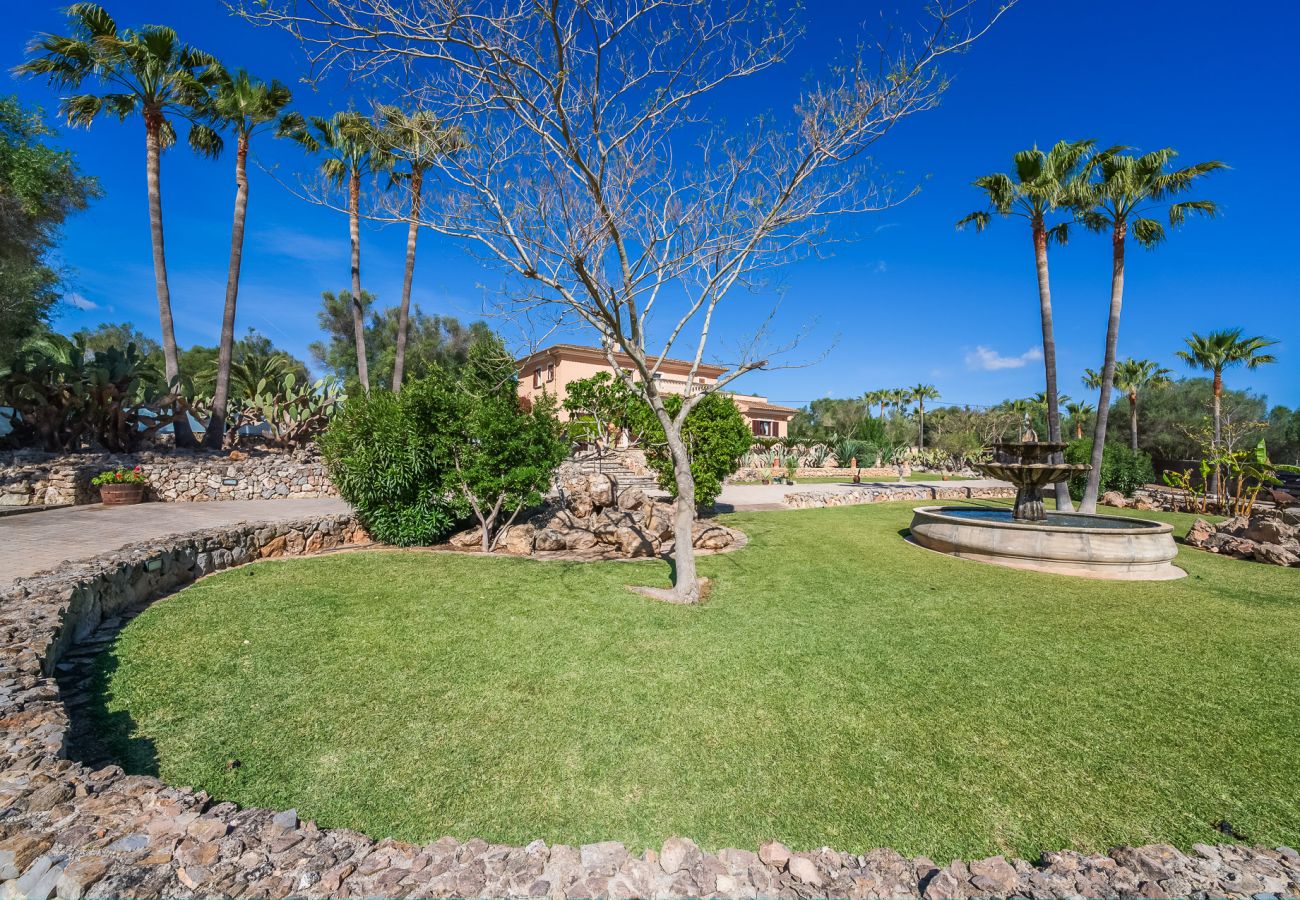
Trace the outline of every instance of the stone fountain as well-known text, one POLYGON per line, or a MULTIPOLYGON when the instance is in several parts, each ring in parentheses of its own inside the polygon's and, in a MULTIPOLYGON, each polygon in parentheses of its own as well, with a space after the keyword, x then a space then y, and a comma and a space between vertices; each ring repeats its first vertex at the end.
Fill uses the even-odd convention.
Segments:
POLYGON ((1043 501, 1042 489, 1046 486, 1067 480, 1073 473, 1090 471, 1091 465, 1084 464, 1050 463, 1051 456, 1064 450, 1066 445, 1062 442, 1039 441, 1037 435, 1029 425, 1026 413, 1021 441, 1000 443, 993 446, 993 461, 975 464, 975 468, 990 477, 1012 483, 1017 489, 1012 515, 1015 521, 1046 522, 1047 516, 1043 501))
POLYGON ((1039 441, 1027 423, 1021 441, 995 444, 992 461, 975 466, 985 475, 1010 482, 1018 489, 1013 507, 977 506, 919 507, 914 512, 909 539, 919 546, 960 557, 1011 567, 1076 576, 1121 580, 1169 580, 1183 577, 1186 573, 1171 563, 1177 553, 1170 524, 1125 517, 1050 511, 1044 505, 1042 489, 1091 468, 1087 465, 1050 462, 1051 456, 1065 448, 1061 442, 1039 441))

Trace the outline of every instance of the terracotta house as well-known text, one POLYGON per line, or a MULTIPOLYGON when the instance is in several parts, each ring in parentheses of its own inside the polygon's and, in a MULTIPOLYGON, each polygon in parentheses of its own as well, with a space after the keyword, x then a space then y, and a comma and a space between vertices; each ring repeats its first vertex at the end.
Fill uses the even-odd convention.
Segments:
MULTIPOLYGON (((517 360, 520 396, 532 400, 544 394, 552 395, 561 405, 566 396, 568 383, 612 370, 603 352, 597 348, 568 344, 556 344, 517 360)), ((788 425, 796 409, 769 403, 765 397, 727 392, 756 436, 782 438, 788 436, 788 425)), ((703 364, 698 367, 695 380, 688 383, 691 362, 668 358, 659 367, 658 380, 660 391, 682 394, 691 394, 715 383, 726 370, 721 367, 703 364)), ((620 353, 615 355, 620 363, 632 368, 631 359, 620 353)), ((562 408, 558 411, 561 418, 568 416, 562 408)))

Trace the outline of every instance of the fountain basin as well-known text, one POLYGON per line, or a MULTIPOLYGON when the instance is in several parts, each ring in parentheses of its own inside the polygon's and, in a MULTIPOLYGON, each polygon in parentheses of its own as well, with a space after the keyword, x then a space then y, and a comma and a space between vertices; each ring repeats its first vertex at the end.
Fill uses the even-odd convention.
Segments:
POLYGON ((959 557, 1020 569, 1110 580, 1174 580, 1187 574, 1172 563, 1178 552, 1170 524, 1116 516, 1048 512, 1045 521, 1031 522, 1013 519, 1011 509, 988 507, 930 507, 915 508, 911 528, 911 540, 920 546, 959 557))

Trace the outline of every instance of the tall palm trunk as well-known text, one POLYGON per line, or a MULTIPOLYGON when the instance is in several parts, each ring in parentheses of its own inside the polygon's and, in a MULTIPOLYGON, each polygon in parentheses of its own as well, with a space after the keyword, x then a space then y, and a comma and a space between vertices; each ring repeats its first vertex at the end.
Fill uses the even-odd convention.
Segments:
POLYGON ((1093 444, 1090 462, 1092 466, 1080 508, 1083 513, 1092 514, 1096 512, 1100 478, 1114 376, 1116 352, 1124 282, 1126 225, 1120 224, 1115 227, 1112 236, 1113 264, 1111 298, 1101 385, 1093 434, 1093 444))
POLYGON ((364 317, 361 297, 360 264, 359 205, 360 185, 356 171, 350 174, 349 185, 349 218, 351 249, 351 278, 352 310, 359 381, 367 395, 370 389, 364 330, 364 317))
MULTIPOLYGON (((1215 367, 1213 374, 1213 448, 1213 452, 1216 459, 1220 454, 1220 447, 1222 438, 1221 425, 1221 397, 1223 388, 1222 369, 1215 367)), ((1219 491, 1219 484, 1218 465, 1211 470, 1210 477, 1209 492, 1217 495, 1219 491)))
POLYGON ((399 314, 392 388, 395 393, 400 390, 404 373, 404 363, 407 339, 410 297, 415 263, 421 198, 422 172, 418 167, 413 167, 410 185, 411 197, 404 277, 399 314))
POLYGON ((210 449, 220 450, 223 444, 226 425, 226 413, 229 397, 230 372, 232 363, 236 310, 245 228, 248 190, 246 167, 248 148, 248 135, 242 132, 238 138, 235 170, 236 190, 226 291, 218 358, 218 365, 212 412, 203 444, 210 449))
POLYGON ((883 423, 885 416, 885 407, 886 403, 882 400, 879 405, 879 418, 883 423))
POLYGON ((1136 390, 1130 390, 1128 395, 1129 405, 1130 429, 1130 446, 1132 451, 1137 452, 1139 448, 1138 445, 1138 396, 1136 390))
POLYGON ((1075 424, 1076 439, 1083 439, 1083 426, 1082 421, 1077 421, 1075 424))
MULTIPOLYGON (((1062 437, 1058 394, 1056 356, 1048 261, 1046 229, 1041 219, 1033 221, 1033 237, 1040 304, 1040 312, 1045 372, 1045 389, 1047 408, 1048 440, 1052 442, 1060 442, 1062 437)), ((1073 509, 1067 482, 1059 482, 1054 486, 1057 510, 1069 511, 1073 509)), ((1051 461, 1055 463, 1064 463, 1063 453, 1052 454, 1051 461)))
POLYGON ((180 393, 178 352, 175 338, 165 257, 160 178, 160 135, 163 122, 162 115, 154 110, 145 110, 148 204, 152 243, 152 252, 163 349, 165 374, 174 408, 180 412, 173 426, 176 447, 192 447, 196 444, 188 418, 188 411, 180 393))
POLYGON ((918 448, 924 450, 925 426, 925 416, 924 403, 923 399, 918 399, 919 430, 919 441, 918 448))

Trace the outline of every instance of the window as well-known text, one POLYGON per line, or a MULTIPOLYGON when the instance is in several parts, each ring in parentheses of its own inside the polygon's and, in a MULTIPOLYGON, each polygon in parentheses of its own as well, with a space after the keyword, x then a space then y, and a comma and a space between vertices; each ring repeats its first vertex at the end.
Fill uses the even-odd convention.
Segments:
POLYGON ((533 387, 538 389, 541 385, 541 366, 535 368, 533 375, 533 387))
POLYGON ((554 381, 555 369, 554 363, 547 366, 547 373, 546 380, 549 384, 554 381))

